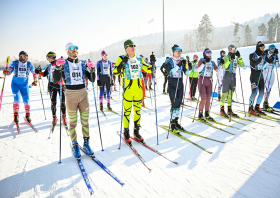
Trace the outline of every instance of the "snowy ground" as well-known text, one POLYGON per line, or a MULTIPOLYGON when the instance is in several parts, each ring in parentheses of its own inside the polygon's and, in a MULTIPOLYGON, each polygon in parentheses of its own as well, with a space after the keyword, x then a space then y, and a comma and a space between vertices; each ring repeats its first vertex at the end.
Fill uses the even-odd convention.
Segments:
MULTIPOLYGON (((89 95, 91 110, 90 117, 91 145, 95 152, 97 158, 115 174, 125 185, 121 186, 88 157, 83 155, 82 160, 93 187, 95 197, 223 197, 261 197, 280 197, 280 129, 279 122, 268 121, 260 118, 249 118, 252 120, 274 126, 270 127, 237 119, 236 120, 249 125, 245 126, 235 123, 231 123, 221 117, 211 114, 216 120, 249 131, 245 132, 227 127, 221 127, 237 135, 231 135, 198 122, 193 122, 184 115, 194 115, 194 109, 184 109, 182 121, 183 127, 192 132, 226 142, 224 144, 182 133, 186 137, 212 152, 213 154, 206 153, 197 147, 171 134, 166 140, 167 132, 159 127, 159 145, 157 145, 155 118, 154 111, 146 110, 142 112, 141 133, 147 143, 164 154, 168 158, 179 163, 177 166, 133 141, 133 143, 146 162, 147 166, 152 169, 151 173, 139 160, 126 144, 122 143, 119 151, 119 137, 116 132, 120 129, 120 116, 107 111, 107 120, 101 113, 99 114, 101 126, 103 143, 105 151, 101 151, 100 141, 95 110, 93 92, 91 91, 89 95)), ((24 109, 22 103, 20 109, 20 127, 23 132, 19 136, 13 123, 13 97, 10 86, 12 76, 6 78, 6 83, 2 107, 0 114, 1 119, 0 134, 0 187, 1 197, 89 197, 89 193, 82 177, 76 161, 72 156, 69 144, 70 140, 62 129, 62 164, 58 165, 59 155, 59 128, 58 125, 52 138, 48 139, 51 121, 50 99, 46 92, 47 82, 45 78, 43 95, 47 119, 45 121, 39 88, 35 87, 30 89, 30 95, 33 123, 40 132, 36 133, 23 121, 24 109)), ((159 90, 157 94, 158 120, 159 124, 168 125, 170 105, 168 95, 161 95, 163 78, 158 79, 159 90)), ((250 71, 242 69, 242 75, 245 103, 249 103, 250 85, 249 81, 250 71)), ((119 92, 114 92, 112 97, 119 102, 112 101, 112 108, 121 114, 121 99, 119 99, 119 92)), ((275 83, 269 104, 274 105, 279 98, 277 85, 275 83)), ((242 100, 239 76, 237 74, 237 96, 238 102, 242 100)), ((214 99, 212 112, 219 112, 219 103, 214 99)), ((78 141, 82 143, 81 125, 78 123, 78 141)), ((243 110, 243 106, 234 103, 233 111, 243 110)), ((152 108, 150 99, 145 99, 146 105, 152 108)), ((158 68, 158 77, 161 75, 158 68)), ((192 106, 196 105, 193 101, 192 106)), ((133 126, 131 122, 131 131, 133 126)))

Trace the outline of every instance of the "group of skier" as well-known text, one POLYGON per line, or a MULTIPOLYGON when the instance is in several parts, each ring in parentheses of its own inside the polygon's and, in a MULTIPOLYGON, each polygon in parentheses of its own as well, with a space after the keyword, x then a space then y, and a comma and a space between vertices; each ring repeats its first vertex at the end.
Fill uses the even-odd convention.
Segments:
MULTIPOLYGON (((69 133, 73 147, 73 154, 77 159, 81 156, 77 138, 76 128, 77 124, 77 112, 79 109, 82 128, 82 132, 84 140, 83 148, 88 155, 93 155, 94 153, 89 145, 89 115, 90 111, 89 106, 88 93, 86 88, 87 80, 94 82, 97 75, 97 84, 100 90, 99 98, 100 106, 100 111, 103 111, 103 97, 105 92, 107 97, 107 110, 112 111, 110 103, 111 95, 111 85, 116 92, 116 77, 123 90, 123 112, 121 124, 123 124, 124 140, 126 143, 131 144, 129 128, 130 116, 133 107, 134 113, 134 139, 142 143, 144 139, 140 134, 141 106, 144 106, 145 90, 152 90, 152 81, 155 77, 156 68, 155 65, 156 59, 153 53, 150 57, 150 62, 141 55, 139 56, 135 54, 136 46, 133 41, 129 39, 124 42, 124 46, 125 54, 118 57, 116 64, 110 61, 106 52, 101 51, 101 60, 97 61, 96 69, 91 61, 78 60, 78 46, 70 42, 65 46, 65 50, 68 56, 66 59, 61 57, 57 59, 55 52, 50 51, 46 56, 49 65, 44 68, 39 67, 35 69, 33 65, 28 59, 28 54, 22 50, 19 54, 19 59, 12 62, 8 68, 2 72, 6 75, 14 74, 11 85, 14 96, 13 111, 14 109, 14 121, 17 125, 19 121, 18 113, 19 109, 20 95, 22 96, 25 107, 27 123, 31 123, 30 110, 28 76, 31 71, 34 80, 31 86, 37 86, 38 79, 37 75, 44 77, 48 77, 48 84, 51 103, 51 107, 53 119, 52 124, 56 126, 57 120, 56 109, 57 99, 57 95, 61 95, 61 112, 63 122, 67 127, 66 110, 69 118, 69 133)), ((194 55, 191 62, 188 55, 185 59, 181 57, 182 50, 176 43, 172 48, 172 57, 167 57, 161 68, 164 77, 163 94, 169 93, 171 105, 170 114, 170 126, 172 132, 177 133, 184 129, 178 122, 181 112, 180 108, 183 102, 184 90, 183 73, 189 80, 189 99, 195 101, 199 102, 198 115, 198 119, 202 121, 211 121, 215 120, 210 116, 211 102, 213 87, 213 70, 217 72, 218 92, 218 98, 220 101, 220 114, 225 117, 232 116, 239 117, 232 109, 232 97, 236 87, 236 74, 238 67, 244 67, 245 65, 240 53, 234 45, 228 45, 228 54, 223 50, 220 51, 220 56, 217 60, 217 65, 212 58, 212 53, 211 49, 207 48, 203 51, 203 57, 199 59, 198 55, 194 55), (195 98, 196 88, 200 93, 198 99, 195 98), (227 113, 225 111, 225 101, 227 101, 228 108, 227 113), (167 92, 165 91, 167 83, 167 92)), ((278 50, 272 43, 266 51, 265 46, 262 42, 257 42, 256 49, 250 56, 251 77, 250 77, 252 93, 249 102, 249 113, 255 115, 266 114, 259 108, 265 94, 265 99, 263 105, 264 110, 270 112, 275 111, 269 105, 268 101, 275 77, 274 70, 279 65, 278 54, 278 50), (257 98, 255 108, 254 103, 257 91, 259 94, 257 98), (266 95, 264 92, 266 87, 266 95)))

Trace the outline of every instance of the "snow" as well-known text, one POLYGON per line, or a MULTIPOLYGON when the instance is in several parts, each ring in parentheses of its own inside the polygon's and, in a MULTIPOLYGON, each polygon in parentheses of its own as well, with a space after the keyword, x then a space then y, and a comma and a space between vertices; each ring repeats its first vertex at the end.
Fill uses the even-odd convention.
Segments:
MULTIPOLYGON (((82 161, 87 172, 96 197, 253 197, 280 197, 280 129, 279 122, 275 122, 253 117, 248 119, 274 126, 270 127, 237 119, 248 126, 244 126, 227 120, 213 114, 212 115, 216 120, 248 131, 237 130, 227 127, 218 126, 237 135, 231 135, 198 122, 194 122, 185 116, 194 114, 194 109, 188 108, 183 111, 182 126, 192 132, 215 139, 227 142, 223 144, 183 133, 181 134, 197 144, 214 153, 212 154, 206 153, 197 147, 171 134, 166 140, 167 133, 164 129, 158 128, 159 145, 157 145, 157 137, 154 112, 146 109, 142 110, 141 133, 147 143, 162 153, 168 158, 180 164, 176 165, 144 147, 136 142, 132 142, 135 147, 144 159, 151 172, 144 166, 126 144, 122 141, 120 150, 118 149, 120 140, 117 132, 120 128, 121 117, 105 110, 108 120, 99 112, 103 145, 105 151, 101 151, 100 139, 97 124, 93 92, 89 91, 89 96, 91 112, 89 121, 91 134, 90 144, 95 152, 96 157, 116 175, 125 185, 120 185, 87 156, 82 155, 82 161)), ((52 138, 48 139, 51 121, 50 99, 46 92, 47 80, 43 78, 44 88, 42 88, 47 121, 44 117, 39 87, 34 87, 30 89, 31 112, 32 122, 40 132, 36 133, 23 121, 24 111, 23 103, 20 107, 20 126, 22 134, 18 135, 13 122, 13 97, 10 86, 12 77, 6 79, 2 108, 0 114, 1 119, 0 134, 0 187, 1 197, 90 197, 90 196, 76 161, 72 156, 69 144, 70 140, 62 127, 62 164, 58 164, 59 156, 59 136, 60 132, 58 124, 52 138)), ((159 124, 168 125, 170 106, 169 97, 161 93, 162 89, 163 77, 158 79, 157 104, 159 124)), ((241 71, 245 102, 248 103, 250 93, 249 68, 241 71)), ((121 99, 119 99, 119 92, 113 92, 113 96, 118 102, 111 100, 112 109, 121 114, 121 99)), ((275 82, 270 99, 271 106, 279 100, 277 84, 275 82)), ((237 101, 242 101, 239 73, 237 79, 237 101)), ((78 134, 78 142, 82 144, 81 124, 79 119, 77 128, 78 134)), ((219 112, 219 101, 213 100, 212 112, 219 112)), ((234 102, 233 111, 243 110, 243 106, 234 102)), ((145 99, 146 105, 152 109, 151 103, 150 99, 145 99)), ((158 68, 157 77, 162 76, 158 68)), ((134 126, 132 121, 130 128, 131 132, 134 126)), ((215 76, 212 82, 216 82, 215 76)), ((197 105, 193 101, 192 106, 197 105)))

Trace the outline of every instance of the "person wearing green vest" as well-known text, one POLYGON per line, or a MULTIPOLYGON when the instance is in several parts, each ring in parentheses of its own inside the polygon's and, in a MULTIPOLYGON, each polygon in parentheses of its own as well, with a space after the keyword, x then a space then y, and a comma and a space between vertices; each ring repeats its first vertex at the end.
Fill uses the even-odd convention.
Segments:
MULTIPOLYGON (((198 100, 195 97, 196 90, 198 81, 199 73, 197 69, 198 63, 198 61, 197 61, 199 57, 195 54, 193 57, 193 61, 191 61, 192 66, 189 68, 190 72, 189 76, 190 90, 190 99, 194 101, 198 100)), ((188 60, 188 55, 187 58, 188 60)))

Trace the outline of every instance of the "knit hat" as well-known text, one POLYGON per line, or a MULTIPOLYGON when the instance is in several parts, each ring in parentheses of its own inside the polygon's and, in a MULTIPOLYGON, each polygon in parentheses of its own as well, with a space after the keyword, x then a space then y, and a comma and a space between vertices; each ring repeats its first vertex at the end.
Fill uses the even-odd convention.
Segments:
POLYGON ((212 53, 211 49, 210 48, 206 48, 203 53, 204 57, 206 57, 206 54, 211 53, 212 53))
POLYGON ((56 57, 56 53, 52 51, 51 51, 46 55, 46 59, 47 58, 55 59, 56 57))
POLYGON ((175 51, 180 52, 178 51, 182 52, 182 49, 176 44, 175 43, 173 47, 172 48, 172 50, 173 54, 175 51))
POLYGON ((101 56, 107 55, 107 54, 104 50, 101 52, 101 56))
POLYGON ((199 57, 195 54, 193 57, 193 59, 197 57, 197 58, 199 57))
POLYGON ((129 39, 125 41, 124 44, 124 49, 125 49, 130 45, 135 45, 133 41, 129 39))
POLYGON ((256 49, 261 48, 259 47, 264 47, 265 46, 263 42, 261 41, 259 41, 256 45, 256 49))

